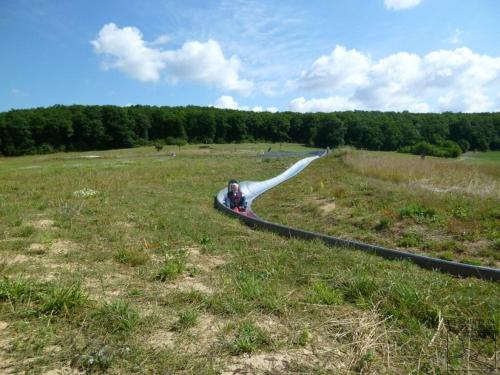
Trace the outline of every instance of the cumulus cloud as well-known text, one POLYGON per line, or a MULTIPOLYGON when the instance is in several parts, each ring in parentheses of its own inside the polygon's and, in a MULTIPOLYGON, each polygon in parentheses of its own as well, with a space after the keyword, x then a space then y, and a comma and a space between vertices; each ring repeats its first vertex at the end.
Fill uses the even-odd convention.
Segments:
POLYGON ((355 50, 348 50, 342 46, 336 46, 329 56, 323 56, 317 59, 308 70, 303 71, 300 78, 297 83, 299 88, 318 90, 325 89, 332 87, 339 88, 349 87, 362 85, 367 82, 367 74, 371 64, 370 57, 355 50))
POLYGON ((160 73, 165 67, 161 50, 148 47, 144 41, 141 31, 134 27, 125 27, 121 29, 117 27, 113 22, 102 27, 96 40, 91 41, 95 53, 106 55, 110 59, 101 63, 104 69, 116 68, 124 72, 131 77, 144 82, 151 81, 158 81, 160 77, 160 73))
POLYGON ((238 102, 231 96, 224 95, 224 96, 219 97, 213 107, 224 109, 240 110, 247 111, 260 112, 265 111, 274 113, 279 110, 275 107, 269 107, 264 110, 262 106, 255 106, 251 108, 247 106, 240 106, 238 102))
POLYGON ((398 11, 399 10, 408 9, 416 6, 420 4, 422 0, 384 0, 385 7, 390 10, 394 10, 398 11))
POLYGON ((290 107, 295 110, 306 111, 331 109, 336 110, 357 108, 365 109, 425 112, 433 110, 442 111, 447 110, 468 112, 491 111, 497 110, 500 106, 495 94, 500 86, 500 58, 477 54, 465 47, 449 50, 434 51, 422 56, 405 52, 399 52, 375 61, 368 55, 354 50, 349 51, 338 45, 331 55, 319 58, 296 82, 296 86, 313 92, 322 92, 328 94, 327 98, 313 99, 297 98, 290 102, 290 107))
POLYGON ((180 49, 173 51, 165 51, 163 55, 172 77, 191 80, 208 84, 212 84, 226 90, 232 90, 247 94, 251 92, 253 85, 251 81, 240 79, 238 73, 241 63, 237 57, 233 56, 229 59, 225 58, 219 45, 215 40, 210 40, 205 43, 196 41, 186 42, 180 49))
POLYGON ((217 100, 214 106, 217 108, 226 109, 235 109, 233 110, 239 109, 239 105, 238 103, 233 97, 229 96, 222 96, 217 99, 217 100))
POLYGON ((342 111, 358 109, 362 109, 362 104, 352 101, 348 98, 343 97, 339 96, 332 96, 330 97, 306 100, 304 97, 294 98, 290 103, 290 110, 297 112, 325 112, 342 111))
POLYGON ((142 33, 136 27, 127 27, 119 28, 113 23, 109 23, 101 29, 96 40, 91 41, 95 53, 106 56, 102 64, 104 69, 110 69, 114 68, 122 71, 130 77, 143 82, 155 82, 159 80, 164 70, 170 82, 175 82, 179 80, 185 80, 215 86, 224 90, 231 90, 239 92, 245 95, 251 93, 254 82, 240 78, 239 73, 241 63, 237 56, 225 57, 219 44, 214 40, 209 40, 204 43, 197 41, 185 42, 181 48, 174 50, 162 50, 156 46, 168 41, 165 36, 161 36, 151 43, 144 41, 142 33))

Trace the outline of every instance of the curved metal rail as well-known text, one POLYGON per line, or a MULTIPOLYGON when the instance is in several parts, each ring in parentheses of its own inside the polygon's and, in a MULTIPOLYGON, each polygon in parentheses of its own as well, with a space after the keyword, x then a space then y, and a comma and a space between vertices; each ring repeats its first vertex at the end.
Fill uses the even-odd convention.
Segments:
POLYGON ((245 181, 240 183, 241 190, 246 196, 248 204, 248 213, 236 213, 224 204, 224 199, 227 193, 227 188, 221 190, 215 197, 215 207, 224 213, 238 218, 246 224, 254 228, 263 228, 284 236, 310 240, 318 239, 332 246, 345 246, 377 255, 387 259, 405 259, 423 268, 437 270, 462 277, 473 277, 496 281, 500 281, 500 269, 466 264, 457 262, 444 260, 423 255, 415 254, 364 243, 335 237, 290 227, 266 221, 256 215, 251 209, 251 204, 258 196, 298 174, 312 162, 318 158, 324 156, 327 152, 320 152, 315 155, 302 159, 276 177, 262 181, 245 181))

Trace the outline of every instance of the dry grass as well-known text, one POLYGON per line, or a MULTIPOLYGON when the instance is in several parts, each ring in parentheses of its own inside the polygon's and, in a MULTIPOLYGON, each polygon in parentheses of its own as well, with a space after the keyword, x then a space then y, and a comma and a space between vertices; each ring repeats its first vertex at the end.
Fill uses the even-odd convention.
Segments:
POLYGON ((377 153, 376 158, 372 152, 357 151, 345 153, 344 162, 361 175, 401 184, 407 185, 409 189, 418 188, 439 193, 463 193, 500 199, 500 167, 490 164, 473 164, 460 160, 427 157, 423 159, 418 156, 408 155, 400 155, 395 158, 393 153, 377 153))

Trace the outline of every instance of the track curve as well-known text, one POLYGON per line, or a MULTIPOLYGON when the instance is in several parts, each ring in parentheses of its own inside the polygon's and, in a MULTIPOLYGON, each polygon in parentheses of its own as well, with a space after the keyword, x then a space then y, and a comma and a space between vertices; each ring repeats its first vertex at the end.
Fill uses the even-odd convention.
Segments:
POLYGON ((249 210, 245 213, 236 213, 224 204, 224 199, 227 193, 227 188, 220 190, 214 199, 215 207, 219 210, 231 216, 236 217, 246 224, 254 228, 263 228, 287 237, 292 237, 311 240, 318 239, 331 246, 344 246, 374 254, 389 259, 408 260, 423 268, 437 270, 457 276, 464 277, 474 277, 494 281, 500 281, 500 269, 488 267, 472 265, 430 257, 363 243, 358 241, 348 240, 295 228, 263 220, 251 210, 251 204, 257 197, 276 186, 295 176, 315 160, 326 155, 327 151, 310 153, 311 156, 301 159, 278 176, 262 181, 245 181, 240 183, 241 190, 246 196, 249 210))

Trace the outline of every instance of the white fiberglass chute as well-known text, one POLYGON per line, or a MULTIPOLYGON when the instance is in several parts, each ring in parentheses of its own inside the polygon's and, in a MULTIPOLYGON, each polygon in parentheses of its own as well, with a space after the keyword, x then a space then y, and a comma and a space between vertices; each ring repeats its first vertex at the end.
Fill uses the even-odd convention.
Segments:
MULTIPOLYGON (((289 168, 279 175, 270 179, 262 181, 246 181, 240 182, 240 189, 247 201, 247 208, 250 212, 253 200, 265 192, 285 181, 293 177, 299 173, 313 161, 324 155, 323 154, 308 157, 300 160, 294 164, 289 168)), ((225 204, 228 190, 225 188, 220 191, 217 196, 217 200, 222 204, 225 204)))

